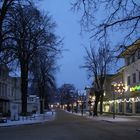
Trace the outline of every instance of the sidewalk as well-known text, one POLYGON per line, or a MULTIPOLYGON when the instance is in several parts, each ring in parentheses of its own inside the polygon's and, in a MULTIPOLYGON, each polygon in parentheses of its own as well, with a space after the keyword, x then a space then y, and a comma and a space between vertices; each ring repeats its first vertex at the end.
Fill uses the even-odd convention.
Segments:
POLYGON ((25 125, 30 124, 43 123, 47 121, 51 121, 55 119, 55 114, 57 113, 53 112, 54 113, 50 112, 47 112, 43 114, 36 114, 31 117, 21 117, 20 115, 20 120, 16 121, 7 120, 7 123, 0 123, 0 127, 6 127, 10 126, 25 125))
POLYGON ((115 115, 115 119, 113 119, 113 115, 111 114, 106 114, 95 116, 89 116, 89 113, 87 112, 82 115, 79 111, 78 113, 72 112, 74 113, 70 112, 66 111, 66 112, 76 115, 81 116, 94 120, 99 121, 114 122, 129 122, 136 121, 140 121, 140 116, 134 116, 120 115, 115 115))

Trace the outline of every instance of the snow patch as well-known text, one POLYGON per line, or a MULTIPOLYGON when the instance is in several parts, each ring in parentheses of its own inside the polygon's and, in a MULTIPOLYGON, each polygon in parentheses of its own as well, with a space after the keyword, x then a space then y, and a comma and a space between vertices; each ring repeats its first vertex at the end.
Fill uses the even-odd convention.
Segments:
POLYGON ((7 120, 7 123, 0 123, 0 127, 11 126, 21 125, 28 124, 43 123, 47 121, 51 121, 55 119, 55 117, 56 113, 54 112, 46 112, 43 114, 35 114, 29 117, 24 117, 20 116, 20 118, 19 116, 20 120, 16 121, 7 120))

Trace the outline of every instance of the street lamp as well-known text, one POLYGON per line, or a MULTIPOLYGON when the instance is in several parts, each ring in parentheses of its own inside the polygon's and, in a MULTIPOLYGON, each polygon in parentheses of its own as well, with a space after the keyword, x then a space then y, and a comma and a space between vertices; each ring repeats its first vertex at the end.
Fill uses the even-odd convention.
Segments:
POLYGON ((117 83, 113 82, 111 84, 112 93, 113 103, 113 119, 115 119, 115 92, 117 85, 117 83))
POLYGON ((112 91, 113 105, 113 119, 115 119, 115 93, 123 94, 125 90, 125 86, 122 82, 116 83, 117 82, 112 82, 111 85, 112 91))
POLYGON ((89 116, 91 116, 92 115, 91 108, 93 100, 92 101, 92 97, 94 96, 90 95, 90 91, 92 88, 93 87, 86 86, 85 88, 87 96, 86 95, 87 101, 86 108, 87 108, 89 112, 89 116))

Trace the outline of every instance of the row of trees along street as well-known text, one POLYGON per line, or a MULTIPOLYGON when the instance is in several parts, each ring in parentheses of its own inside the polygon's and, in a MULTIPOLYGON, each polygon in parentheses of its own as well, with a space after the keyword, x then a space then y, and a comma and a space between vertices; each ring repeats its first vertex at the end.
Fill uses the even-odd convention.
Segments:
MULTIPOLYGON (((0 0, 0 57, 0 62, 15 67, 17 66, 20 70, 21 78, 21 82, 22 104, 22 115, 27 115, 27 103, 28 87, 28 83, 29 79, 33 79, 32 81, 36 86, 38 90, 39 99, 44 99, 46 92, 47 94, 47 89, 55 88, 55 79, 54 75, 57 67, 56 64, 56 59, 60 51, 61 42, 58 36, 55 35, 55 29, 56 25, 53 21, 49 14, 44 14, 39 11, 33 2, 29 0, 0 0)), ((41 113, 43 113, 43 109, 42 100, 41 101, 41 113)))
MULTIPOLYGON (((125 49, 134 42, 140 38, 140 33, 139 29, 140 25, 140 1, 138 0, 104 0, 73 0, 72 3, 72 10, 75 12, 79 12, 80 15, 81 13, 81 18, 80 22, 82 29, 82 31, 86 31, 90 34, 91 44, 90 48, 86 50, 85 63, 83 67, 87 69, 89 73, 94 79, 95 95, 96 97, 94 109, 94 115, 97 115, 97 107, 99 100, 101 101, 100 108, 101 115, 102 113, 103 88, 104 82, 106 78, 106 76, 109 72, 107 69, 111 63, 113 56, 113 52, 116 56, 120 51, 122 51, 125 49), (110 48, 108 47, 111 46, 110 48)), ((136 44, 134 45, 138 45, 140 44, 136 44)))

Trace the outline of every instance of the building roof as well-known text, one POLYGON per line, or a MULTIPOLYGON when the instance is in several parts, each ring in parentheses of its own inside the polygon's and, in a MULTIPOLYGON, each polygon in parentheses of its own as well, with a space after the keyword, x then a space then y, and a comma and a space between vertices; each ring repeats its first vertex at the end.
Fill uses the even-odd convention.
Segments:
POLYGON ((125 50, 120 53, 118 57, 121 58, 125 57, 127 55, 131 55, 135 53, 138 48, 139 50, 140 46, 140 39, 137 40, 133 43, 131 45, 127 46, 125 50))

